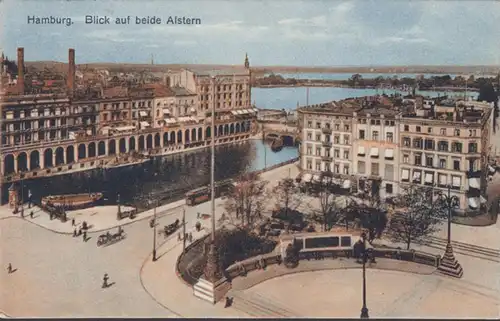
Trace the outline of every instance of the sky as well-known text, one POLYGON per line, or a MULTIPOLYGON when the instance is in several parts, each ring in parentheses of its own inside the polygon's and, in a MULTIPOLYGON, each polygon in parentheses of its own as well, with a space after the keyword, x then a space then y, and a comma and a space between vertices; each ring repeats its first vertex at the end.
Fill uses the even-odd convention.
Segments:
POLYGON ((229 64, 243 64, 245 53, 249 54, 251 66, 277 65, 312 66, 398 65, 500 65, 500 1, 462 0, 431 1, 381 0, 322 1, 318 0, 297 1, 291 0, 233 0, 229 1, 203 0, 64 0, 0 0, 0 44, 7 55, 14 58, 17 47, 24 47, 26 61, 43 60, 67 61, 67 48, 76 48, 76 63, 108 62, 150 63, 152 54, 156 63, 229 64), (135 25, 135 16, 157 16, 164 22, 171 16, 200 18, 201 25, 135 25), (131 16, 131 25, 105 25, 85 24, 85 15, 110 16, 111 22, 118 17, 131 16), (73 25, 40 25, 28 24, 28 16, 45 17, 70 17, 73 25))

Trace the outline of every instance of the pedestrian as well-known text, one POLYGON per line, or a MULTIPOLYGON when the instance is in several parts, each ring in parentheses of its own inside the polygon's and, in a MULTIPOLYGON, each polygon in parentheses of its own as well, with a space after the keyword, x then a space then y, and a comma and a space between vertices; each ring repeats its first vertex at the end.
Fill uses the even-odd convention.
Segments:
POLYGON ((82 227, 79 227, 78 232, 78 236, 82 235, 82 227))
POLYGON ((28 190, 28 208, 31 208, 32 202, 32 195, 31 190, 28 190))
POLYGON ((108 283, 109 277, 107 273, 105 273, 103 277, 103 281, 102 288, 107 288, 109 286, 108 283))
POLYGON ((192 243, 193 239, 192 233, 190 232, 188 236, 189 242, 192 243))
POLYGON ((72 226, 75 226, 75 220, 76 219, 72 218, 72 226))
POLYGON ((83 231, 83 241, 86 242, 87 240, 87 232, 85 231, 83 231))
POLYGON ((9 262, 7 269, 9 274, 11 274, 13 270, 12 268, 12 264, 10 263, 9 262))
POLYGON ((32 211, 30 211, 30 217, 32 220, 34 216, 34 212, 32 211))
POLYGON ((77 235, 77 229, 75 228, 73 232, 73 237, 76 237, 77 235))
POLYGON ((181 239, 181 234, 179 231, 177 240, 180 241, 181 239))
POLYGON ((202 216, 200 216, 200 212, 197 212, 197 217, 198 219, 202 216))

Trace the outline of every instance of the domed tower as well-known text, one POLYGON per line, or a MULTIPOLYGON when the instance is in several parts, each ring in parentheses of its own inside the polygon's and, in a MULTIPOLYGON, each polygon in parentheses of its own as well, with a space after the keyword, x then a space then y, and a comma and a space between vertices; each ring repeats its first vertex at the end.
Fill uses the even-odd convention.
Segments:
POLYGON ((250 65, 247 53, 246 52, 244 65, 246 69, 249 69, 250 67, 250 65))

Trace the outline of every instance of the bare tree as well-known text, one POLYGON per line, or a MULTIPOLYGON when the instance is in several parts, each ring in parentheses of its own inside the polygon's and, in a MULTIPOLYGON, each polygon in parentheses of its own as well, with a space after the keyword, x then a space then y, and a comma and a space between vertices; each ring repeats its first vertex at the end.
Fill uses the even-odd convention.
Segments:
POLYGON ((291 178, 284 178, 279 182, 277 186, 273 188, 273 195, 275 198, 277 206, 284 211, 286 218, 288 215, 289 211, 295 211, 301 205, 303 198, 303 194, 300 189, 297 183, 291 178))
POLYGON ((433 200, 433 191, 428 188, 410 185, 397 197, 396 204, 399 209, 392 217, 389 226, 389 232, 392 239, 398 242, 404 242, 409 250, 412 242, 418 241, 438 230, 437 226, 440 220, 441 213, 443 212, 443 205, 439 202, 433 200))
POLYGON ((266 197, 265 188, 268 182, 260 179, 258 174, 251 173, 240 176, 237 180, 235 186, 228 195, 225 204, 225 208, 227 212, 227 218, 233 225, 247 229, 251 229, 261 216, 266 197))
POLYGON ((341 205, 342 197, 333 193, 331 188, 331 184, 326 183, 321 185, 318 195, 319 204, 319 208, 314 211, 314 220, 321 223, 324 231, 328 230, 330 228, 338 222, 343 216, 343 211, 346 207, 341 205))
POLYGON ((344 220, 346 224, 346 230, 348 227, 348 221, 353 221, 357 222, 358 227, 362 227, 368 230, 368 241, 371 242, 377 237, 381 236, 388 223, 387 210, 387 206, 385 202, 376 196, 366 197, 360 202, 353 200, 351 200, 347 209, 344 213, 344 220))

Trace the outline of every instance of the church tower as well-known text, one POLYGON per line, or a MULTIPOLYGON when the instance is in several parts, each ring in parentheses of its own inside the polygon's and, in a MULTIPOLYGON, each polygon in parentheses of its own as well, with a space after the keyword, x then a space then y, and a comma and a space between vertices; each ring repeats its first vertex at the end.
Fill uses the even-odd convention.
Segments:
POLYGON ((244 65, 246 69, 249 69, 250 67, 250 65, 247 53, 246 52, 244 65))

